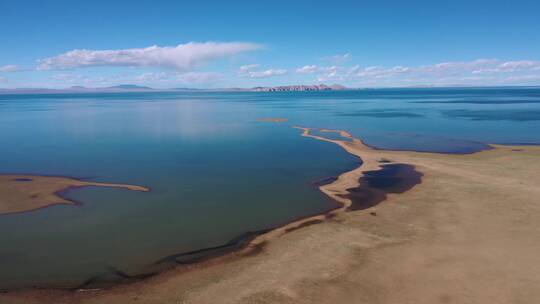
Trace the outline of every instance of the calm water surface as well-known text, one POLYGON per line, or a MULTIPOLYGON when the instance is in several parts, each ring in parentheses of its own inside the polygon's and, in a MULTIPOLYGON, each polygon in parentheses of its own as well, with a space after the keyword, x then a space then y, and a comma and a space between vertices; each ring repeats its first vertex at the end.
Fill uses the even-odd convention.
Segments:
POLYGON ((88 187, 69 191, 66 196, 82 203, 79 207, 55 206, 23 214, 0 216, 0 289, 34 286, 78 286, 90 278, 108 273, 112 267, 132 275, 152 271, 153 263, 168 255, 221 245, 243 233, 272 227, 301 217, 330 210, 336 205, 319 192, 313 182, 325 177, 334 176, 357 165, 359 161, 333 145, 302 137, 292 125, 343 129, 379 148, 465 153, 485 148, 486 142, 540 144, 540 88, 492 88, 488 89, 408 89, 289 93, 140 93, 29 95, 0 95, 0 172, 72 176, 89 180, 142 185, 153 189, 150 193, 131 192, 126 190, 88 187), (260 117, 286 117, 290 122, 279 124, 256 122, 260 117))

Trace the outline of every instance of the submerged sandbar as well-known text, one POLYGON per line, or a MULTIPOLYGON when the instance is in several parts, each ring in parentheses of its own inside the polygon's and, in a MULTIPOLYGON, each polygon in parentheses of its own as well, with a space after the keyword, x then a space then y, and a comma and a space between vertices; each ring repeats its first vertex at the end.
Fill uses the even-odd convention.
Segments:
POLYGON ((0 215, 25 212, 59 204, 73 205, 77 203, 61 196, 61 192, 73 188, 85 187, 90 186, 120 188, 135 191, 141 191, 146 192, 151 189, 136 185, 92 182, 79 180, 74 178, 51 176, 25 175, 0 175, 0 215))

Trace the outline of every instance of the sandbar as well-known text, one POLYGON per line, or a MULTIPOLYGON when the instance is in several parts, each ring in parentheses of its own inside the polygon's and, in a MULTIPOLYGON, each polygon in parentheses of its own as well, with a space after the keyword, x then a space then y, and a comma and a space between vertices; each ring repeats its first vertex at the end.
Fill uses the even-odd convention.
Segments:
POLYGON ((151 190, 145 187, 133 185, 109 183, 91 182, 68 177, 50 176, 28 175, 0 175, 0 215, 26 212, 58 204, 75 205, 77 202, 62 197, 61 193, 69 189, 92 186, 97 187, 105 187, 120 188, 135 191, 141 191, 146 192, 151 190))

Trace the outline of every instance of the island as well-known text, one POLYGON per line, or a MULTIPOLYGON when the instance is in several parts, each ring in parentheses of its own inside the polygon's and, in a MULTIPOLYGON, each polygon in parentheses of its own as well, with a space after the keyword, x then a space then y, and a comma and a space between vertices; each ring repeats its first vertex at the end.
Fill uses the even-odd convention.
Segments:
POLYGON ((346 87, 338 84, 334 84, 329 86, 324 84, 319 84, 317 85, 288 85, 284 86, 264 87, 255 87, 249 90, 251 91, 262 92, 281 92, 302 91, 329 91, 346 90, 346 87))

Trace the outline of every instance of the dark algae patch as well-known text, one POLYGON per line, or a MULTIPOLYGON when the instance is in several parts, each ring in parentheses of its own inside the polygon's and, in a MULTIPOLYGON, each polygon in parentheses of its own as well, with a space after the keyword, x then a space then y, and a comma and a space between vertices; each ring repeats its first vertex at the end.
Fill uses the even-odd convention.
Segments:
POLYGON ((250 242, 258 236, 273 229, 266 229, 262 230, 253 232, 247 232, 235 238, 223 245, 207 248, 197 250, 168 256, 162 259, 158 260, 155 264, 169 263, 184 264, 189 264, 203 261, 213 257, 225 254, 244 247, 250 242))
POLYGON ((107 271, 105 273, 91 277, 72 290, 89 289, 96 289, 107 288, 112 286, 118 283, 126 284, 136 282, 153 276, 157 274, 157 272, 146 273, 134 275, 131 275, 123 271, 113 267, 107 267, 107 271))
POLYGON ((448 117, 453 118, 459 118, 472 120, 479 121, 514 121, 518 122, 529 121, 536 121, 540 120, 540 110, 532 109, 523 110, 519 109, 506 109, 502 110, 451 110, 443 111, 442 114, 448 117))
MULTIPOLYGON (((258 236, 273 229, 265 229, 257 231, 244 233, 222 245, 186 252, 176 254, 165 257, 155 262, 153 266, 154 270, 143 273, 132 275, 116 268, 110 266, 101 274, 91 277, 73 289, 94 289, 107 288, 119 284, 125 284, 139 281, 153 276, 171 267, 176 264, 185 265, 192 264, 205 261, 211 258, 223 255, 245 247, 250 242, 258 236)), ((245 254, 245 256, 252 256, 263 251, 266 242, 261 242, 245 254)))
POLYGON ((516 99, 512 100, 506 99, 494 100, 496 99, 490 100, 481 100, 439 100, 419 101, 415 101, 410 103, 427 104, 470 104, 491 105, 495 105, 499 104, 503 105, 510 104, 528 104, 532 103, 533 104, 540 103, 540 99, 516 99))
POLYGON ((17 178, 15 179, 14 180, 14 181, 21 182, 29 182, 34 180, 30 178, 17 178))
POLYGON ((352 204, 347 211, 363 210, 374 206, 385 200, 388 193, 402 193, 408 191, 421 182, 422 173, 416 171, 414 166, 406 164, 388 164, 383 166, 378 170, 368 171, 364 172, 364 176, 359 179, 359 187, 346 189, 349 193, 343 196, 351 200, 352 204))
POLYGON ((290 232, 306 227, 313 225, 318 224, 323 222, 323 220, 318 219, 314 219, 302 223, 297 226, 292 227, 288 228, 284 231, 289 232, 290 232))
POLYGON ((364 111, 342 112, 336 114, 337 116, 348 117, 362 117, 383 118, 423 118, 424 115, 418 113, 401 111, 395 110, 368 110, 364 111))

